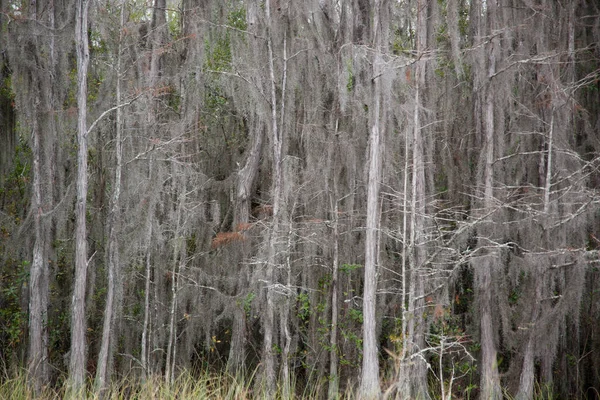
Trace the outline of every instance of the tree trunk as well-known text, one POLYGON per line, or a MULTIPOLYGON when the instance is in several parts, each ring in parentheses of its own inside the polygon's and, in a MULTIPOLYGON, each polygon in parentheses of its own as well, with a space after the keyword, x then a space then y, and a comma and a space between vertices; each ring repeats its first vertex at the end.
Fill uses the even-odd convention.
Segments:
MULTIPOLYGON (((242 231, 244 230, 249 221, 249 217, 251 194, 252 187, 257 177, 260 159, 262 151, 262 144, 264 136, 264 130, 257 121, 251 128, 253 133, 251 149, 244 166, 238 173, 234 219, 234 229, 242 231)), ((243 304, 236 305, 233 318, 230 350, 227 365, 227 371, 233 374, 237 374, 243 371, 245 363, 246 353, 246 315, 243 304)), ((243 303, 243 298, 241 298, 247 285, 247 280, 244 273, 240 271, 237 284, 237 291, 238 301, 243 303)), ((245 251, 241 258, 246 256, 245 251)))
POLYGON ((262 151, 262 147, 264 135, 264 130, 257 121, 251 128, 252 132, 252 145, 249 153, 243 168, 239 170, 237 176, 236 201, 234 219, 234 229, 242 230, 243 225, 249 222, 250 201, 252 193, 251 192, 258 173, 262 151))
MULTIPOLYGON (((185 183, 180 183, 181 190, 178 196, 179 198, 176 213, 176 228, 174 236, 173 263, 173 268, 171 274, 171 300, 169 330, 166 357, 165 380, 169 385, 174 380, 174 368, 176 352, 177 324, 176 316, 178 304, 178 294, 181 270, 181 266, 185 263, 185 238, 183 233, 185 228, 184 225, 184 210, 186 195, 186 187, 185 183)), ((184 173, 176 168, 174 174, 173 178, 180 176, 184 173)))
MULTIPOLYGON (((493 305, 493 285, 492 280, 497 259, 497 254, 493 253, 484 256, 478 264, 474 265, 474 275, 477 286, 476 290, 479 298, 480 322, 481 364, 481 397, 489 399, 500 399, 502 395, 497 360, 497 353, 492 315, 493 305)), ((494 164, 495 156, 494 145, 495 135, 494 112, 494 94, 492 89, 491 78, 495 71, 495 59, 494 46, 498 45, 496 38, 487 49, 487 63, 483 62, 482 67, 487 64, 487 79, 485 94, 483 122, 484 138, 483 185, 484 189, 483 210, 484 215, 493 212, 494 206, 494 164)), ((493 229, 488 229, 484 227, 481 231, 489 236, 493 234, 493 229)), ((486 244, 485 238, 480 247, 486 244)))
MULTIPOLYGON (((120 205, 122 162, 122 115, 123 111, 120 106, 116 111, 116 129, 115 142, 116 164, 110 212, 108 218, 108 244, 107 255, 108 277, 107 282, 108 286, 105 307, 101 346, 98 358, 95 388, 101 396, 107 387, 112 369, 114 349, 115 324, 119 313, 121 277, 119 261, 119 243, 118 232, 120 224, 120 205)), ((119 43, 117 48, 116 85, 116 100, 117 108, 121 103, 121 45, 124 22, 124 12, 125 2, 121 6, 120 16, 119 43)))
MULTIPOLYGON (((424 299, 426 274, 424 272, 427 257, 425 217, 426 210, 425 171, 425 146, 421 113, 426 70, 424 62, 417 62, 414 75, 415 88, 412 135, 407 134, 405 161, 404 184, 405 198, 403 208, 405 214, 403 218, 403 236, 408 244, 403 246, 402 276, 403 284, 403 342, 396 398, 409 399, 415 398, 424 399, 429 398, 427 387, 427 366, 423 359, 423 354, 417 355, 424 350, 426 328, 424 315, 425 309, 424 299), (409 147, 412 152, 412 174, 410 174, 411 190, 410 196, 406 193, 408 189, 409 147), (408 210, 408 201, 410 197, 410 216, 406 214, 408 210), (410 217, 410 226, 407 228, 407 222, 410 217)), ((416 42, 417 58, 421 58, 427 49, 427 28, 428 10, 426 2, 419 0, 417 4, 416 42)))
MULTIPOLYGON (((376 315, 375 311, 377 283, 377 267, 376 263, 378 248, 379 210, 379 198, 381 170, 380 128, 378 118, 371 129, 369 157, 369 177, 367 199, 367 214, 365 248, 365 268, 363 302, 363 356, 360 392, 361 398, 369 399, 378 397, 380 393, 378 352, 376 332, 376 315)), ((377 98, 375 109, 379 110, 379 102, 377 98)))
MULTIPOLYGON (((29 343, 27 364, 28 368, 28 378, 35 393, 39 395, 44 385, 48 383, 50 368, 48 356, 48 302, 50 273, 48 248, 50 244, 50 217, 43 214, 52 212, 52 196, 51 183, 54 178, 54 166, 55 160, 52 151, 56 133, 55 120, 46 116, 53 106, 55 90, 47 80, 47 76, 57 71, 55 35, 48 35, 47 37, 35 39, 36 47, 37 67, 48 75, 40 77, 38 70, 30 75, 32 80, 37 76, 38 82, 32 84, 39 87, 33 104, 32 123, 32 139, 33 175, 31 205, 34 223, 34 241, 32 261, 29 278, 29 343), (51 54, 46 59, 39 56, 47 51, 51 54), (42 59, 47 60, 45 64, 42 59)), ((55 27, 54 2, 50 0, 45 6, 45 16, 38 14, 35 6, 29 11, 33 21, 39 17, 51 30, 55 27)))
POLYGON ((43 385, 47 383, 49 375, 47 326, 48 292, 48 268, 46 250, 46 226, 43 215, 42 182, 40 163, 42 162, 39 126, 37 122, 37 103, 34 107, 36 112, 33 121, 32 147, 33 159, 33 180, 32 207, 34 215, 34 238, 33 261, 30 268, 29 289, 29 339, 28 362, 28 374, 35 393, 40 393, 43 385))
POLYGON ((89 59, 88 34, 88 0, 78 0, 76 15, 76 44, 77 66, 77 98, 78 114, 77 135, 78 145, 77 158, 78 162, 77 175, 77 183, 75 253, 75 281, 72 302, 71 329, 71 344, 69 374, 70 388, 75 394, 84 389, 86 370, 86 326, 85 301, 87 270, 88 263, 87 252, 86 208, 88 180, 87 169, 88 148, 87 143, 87 75, 89 59))
MULTIPOLYGON (((379 248, 378 242, 380 223, 380 204, 379 200, 382 169, 382 154, 380 116, 382 96, 381 76, 383 65, 382 55, 377 52, 373 66, 373 77, 374 75, 372 125, 369 139, 367 199, 367 207, 365 253, 363 305, 363 353, 360 397, 367 399, 374 399, 380 396, 379 368, 376 321, 377 264, 379 248)), ((380 1, 375 1, 374 8, 374 23, 373 36, 378 37, 381 33, 379 29, 380 1)), ((378 51, 383 51, 381 39, 376 39, 376 47, 378 51)))
POLYGON ((273 346, 273 340, 275 316, 275 303, 273 286, 276 282, 275 266, 278 257, 277 246, 279 232, 282 191, 282 138, 277 119, 277 101, 272 32, 273 22, 271 18, 272 1, 268 0, 265 6, 267 30, 267 43, 269 72, 271 123, 273 162, 272 186, 271 191, 273 206, 272 224, 269 234, 266 269, 266 278, 267 282, 266 293, 267 305, 263 319, 263 354, 264 394, 268 397, 274 397, 276 390, 275 356, 273 346))
POLYGON ((339 363, 337 338, 338 318, 339 311, 338 306, 338 289, 339 257, 339 231, 338 212, 337 185, 337 179, 334 172, 333 194, 330 197, 332 205, 333 220, 332 224, 333 232, 333 247, 332 268, 331 291, 331 322, 330 343, 329 341, 330 351, 329 381, 328 390, 328 400, 337 399, 339 396, 339 384, 338 365, 339 363))
MULTIPOLYGON (((152 238, 152 226, 151 219, 149 216, 147 226, 147 232, 145 264, 144 310, 144 319, 142 328, 141 349, 141 353, 142 375, 143 379, 147 378, 150 371, 148 346, 149 342, 150 314, 150 301, 151 279, 151 251, 150 246, 152 238)), ((150 209, 148 214, 151 214, 150 209)))

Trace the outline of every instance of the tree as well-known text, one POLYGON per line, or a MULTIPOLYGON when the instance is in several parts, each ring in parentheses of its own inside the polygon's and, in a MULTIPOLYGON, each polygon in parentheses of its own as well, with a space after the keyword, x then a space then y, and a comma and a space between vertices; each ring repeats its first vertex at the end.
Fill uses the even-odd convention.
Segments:
MULTIPOLYGON (((426 82, 426 62, 417 61, 414 75, 415 89, 410 146, 406 144, 410 148, 412 155, 411 169, 410 216, 409 237, 404 236, 404 240, 409 242, 404 248, 410 268, 408 280, 404 279, 403 291, 408 305, 403 314, 403 329, 402 364, 399 374, 398 395, 403 398, 427 398, 427 367, 422 353, 425 349, 425 335, 427 327, 424 315, 424 299, 427 285, 428 233, 426 226, 427 211, 426 206, 427 199, 425 173, 426 153, 423 116, 424 93, 427 93, 426 82)), ((417 1, 416 39, 416 59, 423 58, 428 50, 429 6, 426 2, 417 1)), ((410 173, 406 169, 403 174, 410 173)), ((406 235, 406 228, 402 228, 406 235)), ((405 169, 409 165, 405 163, 405 169)))
POLYGON ((35 214, 34 219, 35 241, 33 253, 33 260, 30 272, 29 337, 28 364, 30 377, 35 391, 39 394, 43 386, 48 382, 48 343, 47 334, 48 284, 47 245, 47 228, 43 216, 44 210, 42 196, 41 170, 42 156, 39 127, 34 120, 32 129, 33 155, 33 191, 32 208, 35 214))
POLYGON ((375 12, 372 35, 376 51, 373 66, 373 99, 368 158, 369 166, 369 172, 367 192, 367 208, 365 250, 365 270, 363 300, 364 323, 363 328, 363 355, 362 372, 360 393, 362 398, 377 398, 380 393, 378 350, 376 334, 376 319, 377 263, 379 258, 380 196, 380 189, 382 170, 382 146, 385 127, 386 118, 384 98, 381 80, 383 65, 383 53, 387 42, 386 38, 387 24, 384 18, 388 15, 387 10, 389 6, 386 1, 375 1, 372 7, 375 12))
POLYGON ((103 326, 101 347, 98 358, 98 365, 96 373, 96 389, 101 393, 106 390, 112 370, 115 341, 115 327, 119 312, 120 297, 122 277, 119 255, 119 244, 118 235, 120 223, 120 212, 121 180, 123 164, 122 158, 122 151, 123 111, 121 107, 122 97, 122 90, 121 77, 123 72, 122 65, 122 55, 123 31, 125 23, 125 1, 120 6, 120 21, 119 34, 116 57, 117 61, 115 69, 116 73, 116 121, 115 150, 116 162, 112 196, 107 224, 108 228, 108 239, 106 261, 108 268, 108 284, 103 326))
POLYGON ((73 292, 71 318, 71 343, 69 373, 69 380, 72 390, 77 393, 83 390, 85 384, 86 366, 86 321, 85 306, 86 280, 88 264, 86 219, 88 179, 87 165, 88 161, 88 151, 87 142, 88 138, 87 115, 87 78, 89 59, 88 30, 88 0, 78 0, 76 10, 76 27, 75 31, 76 43, 77 69, 77 170, 76 230, 75 240, 76 244, 75 257, 75 281, 73 292))
MULTIPOLYGON (((269 230, 267 248, 267 257, 265 265, 265 272, 267 284, 266 288, 266 306, 264 320, 263 357, 264 363, 265 395, 270 397, 275 395, 276 380, 274 348, 273 340, 275 319, 275 295, 274 286, 276 282, 276 271, 279 246, 277 244, 279 238, 283 184, 282 165, 282 145, 283 135, 278 120, 278 104, 276 91, 277 83, 275 76, 275 61, 273 49, 273 32, 274 25, 271 15, 272 11, 272 3, 268 0, 265 8, 266 20, 267 50, 269 78, 268 83, 269 87, 271 143, 272 148, 273 178, 271 192, 273 212, 272 225, 269 230)), ((282 94, 282 111, 284 99, 282 94)))

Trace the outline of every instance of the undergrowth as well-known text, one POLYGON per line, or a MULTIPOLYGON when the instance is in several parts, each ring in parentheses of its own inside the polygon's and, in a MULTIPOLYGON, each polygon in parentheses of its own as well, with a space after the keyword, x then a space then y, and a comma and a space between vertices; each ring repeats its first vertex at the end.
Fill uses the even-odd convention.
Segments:
MULTIPOLYGON (((211 372, 205 372, 197 376, 193 376, 188 373, 182 373, 172 383, 167 384, 163 377, 153 377, 144 380, 138 379, 124 379, 114 384, 101 394, 94 390, 93 382, 88 382, 85 395, 72 396, 68 394, 66 384, 58 388, 46 388, 40 393, 35 394, 27 383, 26 374, 23 372, 13 377, 4 377, 0 381, 0 400, 52 400, 57 399, 76 400, 176 400, 199 399, 230 400, 261 399, 266 397, 252 382, 252 377, 245 379, 226 374, 218 374, 211 372)), ((308 385, 302 390, 297 391, 292 386, 292 399, 305 399, 326 398, 328 384, 326 380, 320 384, 308 385)), ((536 385, 533 400, 548 400, 558 398, 549 387, 543 387, 536 385)), ((350 400, 359 398, 355 393, 354 388, 348 388, 344 394, 340 394, 338 400, 350 400)), ((581 398, 586 399, 595 397, 599 393, 595 392, 589 397, 584 394, 581 398)), ((275 398, 283 400, 281 387, 275 398)), ((504 395, 506 399, 514 399, 509 393, 505 391, 504 395)), ((439 395, 433 394, 432 399, 440 399, 439 395)))
MULTIPOLYGON (((199 376, 193 376, 187 373, 182 373, 172 383, 167 384, 163 377, 152 377, 144 380, 138 379, 126 379, 114 384, 101 394, 94 390, 93 382, 88 382, 87 388, 84 395, 69 395, 66 384, 59 388, 47 388, 36 395, 27 383, 26 375, 24 372, 14 377, 5 377, 0 382, 0 400, 52 400, 57 399, 76 400, 172 400, 203 399, 226 400, 259 399, 265 398, 260 391, 252 382, 252 379, 239 378, 228 374, 203 373, 199 376)), ((292 399, 311 399, 323 393, 327 393, 327 381, 320 387, 305 388, 300 395, 293 395, 292 399)), ((339 397, 341 400, 355 398, 349 394, 339 397)), ((277 399, 283 399, 280 388, 278 388, 277 399)), ((296 392, 293 387, 292 393, 296 392)))

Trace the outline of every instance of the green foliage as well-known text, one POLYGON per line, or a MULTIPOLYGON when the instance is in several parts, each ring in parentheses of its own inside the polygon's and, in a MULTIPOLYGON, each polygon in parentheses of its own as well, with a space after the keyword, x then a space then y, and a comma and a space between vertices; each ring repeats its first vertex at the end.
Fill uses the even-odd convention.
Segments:
POLYGON ((15 99, 15 94, 12 89, 12 80, 10 75, 9 75, 4 78, 4 79, 0 85, 0 97, 1 101, 5 101, 10 102, 11 106, 15 99))
POLYGON ((166 16, 168 27, 169 32, 172 37, 176 39, 181 37, 181 32, 182 34, 181 27, 182 27, 181 20, 181 12, 178 10, 168 9, 166 12, 166 16))
POLYGON ((78 68, 74 67, 69 70, 68 77, 68 87, 63 106, 66 110, 72 107, 76 107, 77 101, 76 97, 77 95, 77 69, 78 68))
POLYGON ((362 311, 357 309, 352 308, 350 309, 349 310, 348 315, 351 320, 357 323, 362 324, 363 322, 363 315, 362 311))
POLYGON ((227 32, 223 35, 219 35, 216 40, 212 43, 207 40, 205 43, 205 48, 207 49, 204 70, 210 72, 222 72, 229 71, 231 67, 232 58, 230 32, 227 32))
MULTIPOLYGON (((144 0, 131 0, 126 2, 126 6, 129 17, 132 22, 137 23, 148 21, 150 21, 152 17, 152 8, 147 6, 147 2, 144 0)), ((114 10, 118 13, 119 11, 114 10)))
MULTIPOLYGON (((72 108, 77 106, 77 96, 78 84, 77 67, 75 66, 69 70, 68 77, 68 86, 63 107, 66 109, 72 108)), ((100 87, 104 80, 104 75, 100 72, 95 73, 91 68, 87 75, 87 99, 88 103, 94 103, 98 98, 100 91, 100 87)))
POLYGON ((318 284, 318 289, 322 291, 326 289, 331 285, 333 278, 331 274, 327 274, 325 275, 319 279, 318 284))
POLYGON ((100 88, 104 80, 104 75, 99 71, 97 71, 88 73, 87 82, 87 101, 92 104, 98 100, 98 96, 100 92, 100 88))
MULTIPOLYGON (((225 72, 231 70, 232 57, 231 38, 232 33, 229 29, 224 32, 217 32, 215 38, 211 41, 205 40, 206 55, 203 70, 211 72, 225 72)), ((227 24, 236 29, 243 30, 247 30, 246 13, 244 6, 241 6, 230 11, 227 17, 227 24)))
POLYGON ((26 311, 22 309, 20 300, 22 291, 27 285, 29 274, 29 261, 19 261, 12 259, 8 259, 3 262, 0 278, 0 302, 1 305, 0 312, 0 346, 5 354, 4 359, 11 359, 8 355, 14 353, 25 339, 25 330, 27 323, 27 315, 26 311))
POLYGON ((467 7, 463 7, 458 10, 459 18, 458 25, 459 33, 461 37, 466 39, 468 34, 469 26, 469 11, 467 7))
POLYGON ((243 306, 246 316, 249 317, 251 316, 251 312, 252 304, 253 300, 256 298, 256 294, 253 292, 249 292, 246 296, 243 302, 243 306))
POLYGON ((508 299, 509 304, 512 305, 516 305, 518 302, 521 296, 521 295, 520 291, 516 288, 510 292, 508 299))
POLYGON ((412 51, 414 44, 414 30, 407 31, 398 27, 394 29, 391 48, 394 55, 399 55, 408 52, 412 51))
POLYGON ((164 102, 167 106, 169 108, 177 113, 181 112, 180 111, 182 97, 178 92, 174 85, 167 85, 161 89, 161 96, 164 102))
POLYGON ((352 68, 352 64, 350 60, 347 63, 347 69, 348 77, 347 81, 346 88, 348 92, 352 92, 355 86, 355 77, 352 68))
MULTIPOLYGON (((343 339, 353 344, 359 351, 359 361, 362 357, 362 347, 363 341, 361 337, 353 330, 341 328, 340 333, 343 339)), ((340 353, 340 364, 343 365, 358 366, 358 363, 354 362, 340 353)))
POLYGON ((235 8, 232 10, 230 12, 227 19, 228 25, 236 29, 244 31, 247 30, 246 12, 245 8, 242 4, 239 8, 235 8))
POLYGON ((89 41, 90 53, 106 54, 108 50, 107 43, 102 37, 100 32, 96 30, 91 30, 89 34, 89 41))
POLYGON ((311 308, 309 295, 306 293, 301 293, 297 295, 297 310, 298 308, 297 314, 299 319, 304 322, 307 322, 310 317, 311 313, 311 308))
MULTIPOLYGON (((20 138, 13 158, 12 169, 4 178, 4 182, 0 189, 0 208, 4 213, 12 218, 14 223, 18 225, 26 214, 28 208, 29 198, 28 191, 32 177, 32 150, 24 140, 20 138)), ((2 231, 9 235, 8 228, 2 226, 2 231)))
POLYGON ((349 274, 353 271, 363 267, 359 264, 342 264, 339 269, 342 272, 349 274))
POLYGON ((193 233, 188 237, 186 239, 186 250, 187 254, 195 254, 197 250, 197 240, 196 235, 197 234, 193 233))

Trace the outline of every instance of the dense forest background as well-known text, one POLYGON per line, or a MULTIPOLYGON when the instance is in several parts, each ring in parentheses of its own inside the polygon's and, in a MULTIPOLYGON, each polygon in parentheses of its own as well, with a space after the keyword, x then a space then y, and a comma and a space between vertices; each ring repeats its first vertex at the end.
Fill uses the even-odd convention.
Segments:
POLYGON ((359 397, 500 399, 555 395, 560 398, 599 398, 600 379, 600 4, 594 0, 224 0, 0 0, 0 368, 3 381, 24 371, 34 392, 65 384, 76 390, 88 385, 101 392, 115 382, 161 376, 168 385, 182 373, 214 372, 245 376, 264 397, 287 397, 313 386, 313 396, 334 398, 350 391, 359 397))

